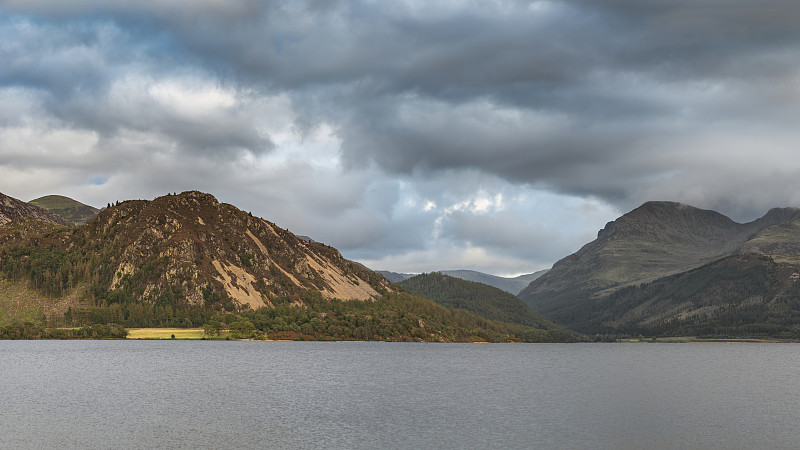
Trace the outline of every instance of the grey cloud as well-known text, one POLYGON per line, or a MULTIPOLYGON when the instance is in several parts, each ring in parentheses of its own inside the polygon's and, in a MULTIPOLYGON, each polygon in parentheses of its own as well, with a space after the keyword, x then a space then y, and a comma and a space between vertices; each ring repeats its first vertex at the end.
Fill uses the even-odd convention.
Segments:
MULTIPOLYGON (((374 259, 382 251, 433 249, 430 214, 403 209, 398 180, 414 185, 417 196, 451 203, 498 180, 522 191, 541 190, 605 201, 624 211, 652 198, 685 201, 747 219, 780 204, 800 204, 795 195, 800 164, 786 156, 800 141, 791 131, 800 110, 799 69, 800 5, 788 0, 745 1, 693 0, 586 0, 441 3, 310 1, 121 1, 80 0, 68 2, 0 0, 0 97, 14 100, 0 105, 0 127, 66 128, 97 135, 96 154, 82 162, 85 174, 115 173, 114 160, 131 165, 153 153, 169 160, 200 157, 206 162, 192 161, 193 174, 207 174, 204 163, 234 171, 242 160, 263 157, 280 146, 258 103, 267 97, 286 96, 298 136, 308 134, 326 124, 340 141, 341 174, 356 181, 336 184, 331 171, 320 181, 314 168, 286 165, 287 176, 252 175, 243 189, 241 176, 220 177, 208 186, 239 196, 256 210, 260 201, 275 206, 291 226, 314 216, 310 232, 374 259), (188 80, 219 88, 235 97, 235 104, 193 117, 149 97, 147 88, 165 80, 188 80), (267 176, 292 188, 290 194, 263 181, 267 176), (13 115, 20 104, 28 117, 13 115)), ((448 246, 462 238, 510 255, 521 243, 503 238, 520 233, 537 219, 523 214, 502 220, 453 214, 443 222, 448 246), (493 227, 507 230, 490 240, 485 232, 493 227)), ((552 228, 533 230, 526 252, 546 250, 552 228)), ((158 188, 192 183, 191 173, 181 182, 150 182, 158 188)), ((35 166, 38 155, 14 160, 35 166)))
POLYGON ((467 212, 458 212, 448 216, 442 223, 442 236, 454 242, 466 242, 473 246, 483 248, 495 253, 500 253, 519 258, 526 258, 533 254, 545 260, 556 260, 570 252, 569 245, 565 245, 564 236, 560 236, 556 229, 546 227, 538 223, 536 217, 524 217, 519 214, 504 212, 492 214, 475 214, 467 212))

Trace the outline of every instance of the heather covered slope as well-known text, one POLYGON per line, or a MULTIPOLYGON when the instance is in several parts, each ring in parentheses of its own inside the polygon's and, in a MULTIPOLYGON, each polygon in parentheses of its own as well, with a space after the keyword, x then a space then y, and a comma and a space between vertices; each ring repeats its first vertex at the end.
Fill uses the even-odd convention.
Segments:
POLYGON ((83 225, 98 214, 100 210, 67 197, 58 195, 49 195, 29 201, 28 203, 41 208, 45 209, 62 217, 77 225, 83 225))
POLYGON ((37 206, 26 203, 12 197, 0 193, 0 225, 6 224, 15 219, 32 219, 44 221, 63 226, 73 226, 72 222, 58 215, 37 206))
POLYGON ((179 195, 169 195, 150 201, 127 201, 104 211, 83 227, 50 232, 40 236, 32 234, 8 240, 3 246, 3 255, 0 265, 9 277, 18 278, 30 275, 35 287, 51 295, 60 295, 82 285, 86 290, 85 295, 94 303, 159 302, 175 306, 206 305, 231 310, 269 306, 276 297, 299 303, 310 291, 325 298, 370 300, 389 290, 389 283, 378 275, 344 259, 335 249, 324 245, 302 241, 289 232, 269 222, 217 201, 213 196, 196 192, 187 192, 179 195))

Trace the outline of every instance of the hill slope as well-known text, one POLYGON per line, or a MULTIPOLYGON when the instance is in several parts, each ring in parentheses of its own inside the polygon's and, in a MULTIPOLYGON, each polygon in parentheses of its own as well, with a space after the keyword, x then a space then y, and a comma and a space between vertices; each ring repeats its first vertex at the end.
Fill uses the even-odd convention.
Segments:
POLYGON ((9 276, 17 278, 29 273, 36 287, 51 295, 61 295, 84 280, 88 283, 87 297, 96 303, 116 303, 134 301, 157 302, 174 307, 203 304, 228 310, 255 309, 282 298, 298 303, 308 292, 318 293, 324 298, 369 300, 379 296, 379 291, 389 291, 389 283, 380 276, 344 259, 335 249, 321 244, 308 243, 271 223, 217 201, 213 196, 196 192, 187 192, 176 196, 169 195, 150 201, 128 201, 103 211, 84 227, 9 242, 4 246, 6 255, 1 263, 9 276), (41 268, 50 275, 38 274, 41 268), (42 260, 43 268, 35 267, 42 260))
POLYGON ((626 287, 586 305, 572 309, 571 322, 587 333, 635 334, 667 336, 700 335, 722 337, 764 337, 800 339, 800 273, 796 266, 777 263, 767 256, 750 253, 732 256, 698 268, 638 286, 626 287))
MULTIPOLYGON (((511 294, 516 295, 533 281, 543 275, 547 270, 538 271, 534 273, 521 275, 516 277, 501 277, 471 270, 446 270, 437 272, 464 280, 482 283, 502 290, 511 294)), ((390 281, 394 283, 399 283, 416 275, 386 271, 377 271, 390 281)))
POLYGON ((518 324, 538 328, 550 330, 563 330, 563 328, 529 308, 526 304, 517 297, 509 293, 485 284, 461 279, 441 273, 421 274, 403 281, 399 285, 415 294, 429 299, 443 306, 471 311, 486 319, 518 324))
POLYGON ((72 222, 42 208, 21 201, 12 197, 0 193, 0 225, 6 224, 15 219, 32 219, 49 222, 59 225, 66 226, 73 226, 72 222))
POLYGON ((58 195, 49 195, 32 200, 28 203, 50 211, 68 220, 76 225, 83 225, 98 214, 100 210, 67 197, 58 195))

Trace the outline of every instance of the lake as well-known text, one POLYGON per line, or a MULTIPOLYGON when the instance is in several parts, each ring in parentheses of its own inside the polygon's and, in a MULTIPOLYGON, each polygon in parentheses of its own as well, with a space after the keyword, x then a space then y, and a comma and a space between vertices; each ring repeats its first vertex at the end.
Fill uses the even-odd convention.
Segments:
POLYGON ((647 448, 797 448, 800 442, 800 345, 743 343, 673 344, 470 344, 187 341, 0 341, 0 448, 289 448, 293 449, 474 448, 561 448, 594 449, 647 448))

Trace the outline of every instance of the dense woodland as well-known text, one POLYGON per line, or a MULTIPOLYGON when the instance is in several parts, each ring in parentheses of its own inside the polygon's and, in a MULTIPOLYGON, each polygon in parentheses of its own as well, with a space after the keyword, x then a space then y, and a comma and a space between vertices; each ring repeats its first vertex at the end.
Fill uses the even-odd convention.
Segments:
POLYGON ((0 326, 0 339, 13 340, 58 339, 121 339, 127 337, 127 331, 124 327, 114 324, 108 325, 98 324, 72 328, 61 328, 47 327, 44 323, 26 322, 18 322, 0 326))

